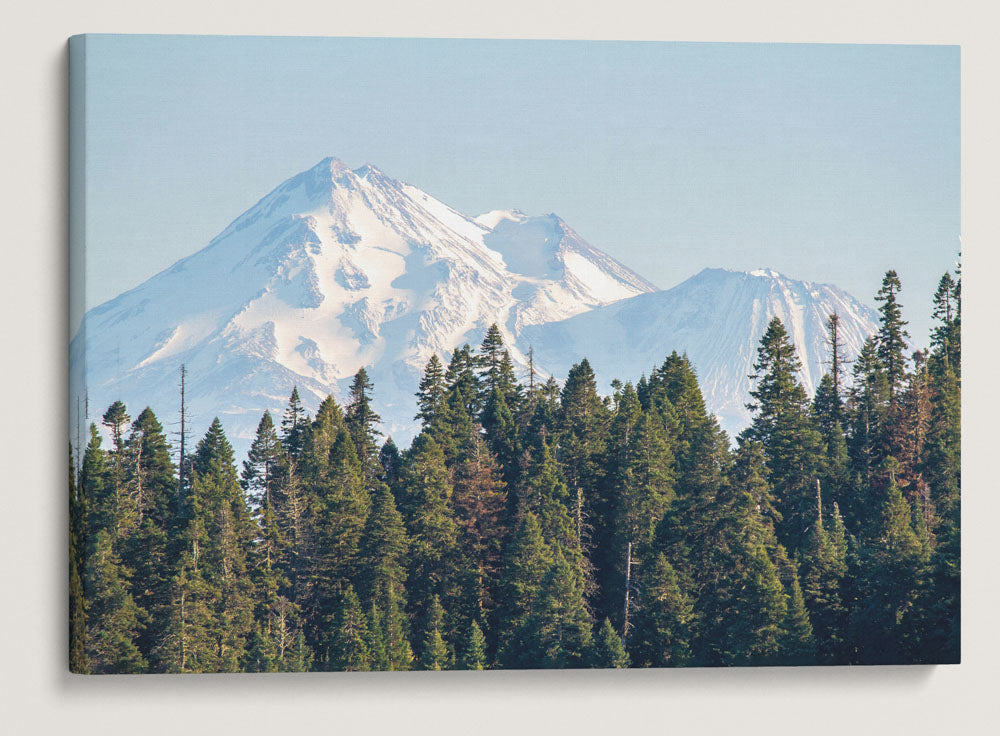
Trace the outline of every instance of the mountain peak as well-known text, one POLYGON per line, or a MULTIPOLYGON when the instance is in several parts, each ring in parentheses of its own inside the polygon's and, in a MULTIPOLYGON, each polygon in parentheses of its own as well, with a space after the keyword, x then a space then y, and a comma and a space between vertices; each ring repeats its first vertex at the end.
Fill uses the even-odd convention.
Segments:
POLYGON ((231 439, 244 450, 264 409, 279 411, 294 385, 311 408, 330 392, 342 395, 360 365, 370 368, 386 430, 406 439, 413 431, 412 394, 430 354, 445 355, 462 343, 478 344, 490 323, 500 325, 516 368, 526 369, 527 355, 513 346, 527 326, 558 321, 656 288, 622 264, 590 245, 554 214, 530 217, 517 210, 497 210, 476 221, 412 185, 392 179, 371 163, 354 169, 332 155, 284 181, 233 221, 211 244, 122 296, 89 312, 75 344, 75 354, 87 354, 86 376, 73 379, 80 396, 85 389, 98 404, 118 399, 170 409, 176 396, 176 373, 183 362, 189 373, 190 418, 196 425, 220 412, 231 439))

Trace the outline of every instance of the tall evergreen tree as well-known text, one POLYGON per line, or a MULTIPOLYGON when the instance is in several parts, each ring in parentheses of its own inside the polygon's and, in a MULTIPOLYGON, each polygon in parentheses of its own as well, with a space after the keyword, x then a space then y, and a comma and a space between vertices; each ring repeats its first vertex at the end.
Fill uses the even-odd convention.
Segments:
POLYGON ((424 670, 440 670, 451 669, 453 657, 445 637, 445 614, 438 596, 434 595, 431 600, 428 610, 421 659, 421 663, 424 670))
POLYGON ((420 434, 416 439, 401 468, 400 482, 405 494, 399 501, 410 537, 409 600, 413 613, 420 619, 424 617, 435 595, 450 606, 458 591, 458 573, 459 536, 451 501, 452 488, 442 448, 428 434, 420 434))
POLYGON ((630 659, 620 638, 608 618, 605 618, 598 632, 595 642, 595 666, 605 668, 628 668, 630 664, 630 659))
POLYGON ((114 550, 112 533, 102 528, 93 541, 86 586, 89 606, 89 619, 87 625, 87 656, 92 673, 136 673, 145 671, 147 664, 137 646, 136 641, 147 613, 137 606, 129 590, 131 571, 124 567, 114 550))
POLYGON ((877 355, 885 371, 888 387, 890 406, 895 407, 897 398, 902 388, 906 369, 905 351, 908 332, 904 329, 907 322, 902 319, 901 307, 898 302, 897 296, 902 287, 897 274, 894 270, 888 270, 884 276, 881 287, 874 299, 882 304, 879 308, 880 322, 877 345, 877 355))
POLYGON ((421 420, 423 426, 426 427, 433 423, 440 409, 445 393, 444 370, 437 355, 433 354, 425 366, 423 375, 419 384, 417 395, 418 412, 415 418, 421 420))
POLYGON ((663 553, 658 553, 651 565, 641 571, 635 630, 630 642, 636 663, 657 667, 683 666, 691 662, 691 638, 694 632, 694 608, 689 596, 682 590, 680 578, 663 553))
POLYGON ((460 664, 463 669, 472 670, 482 670, 488 665, 486 638, 477 622, 473 620, 469 628, 469 632, 461 658, 460 664))
POLYGON ((357 596, 352 586, 348 585, 342 595, 333 630, 327 655, 327 669, 335 671, 369 671, 372 666, 372 654, 370 646, 371 636, 367 620, 357 596))
POLYGON ((813 424, 806 392, 796 377, 801 368, 793 346, 780 320, 773 317, 761 341, 755 366, 754 387, 750 393, 753 400, 748 406, 754 412, 750 434, 762 444, 766 455, 775 506, 781 517, 776 529, 780 541, 791 549, 798 550, 804 545, 811 519, 813 489, 820 469, 817 463, 820 453, 820 436, 813 424))
POLYGON ((309 425, 308 415, 303 407, 296 387, 294 386, 282 418, 281 425, 281 443, 286 453, 298 464, 305 446, 306 435, 309 425))
POLYGON ((356 374, 350 389, 350 399, 346 407, 344 423, 351 436, 362 471, 362 476, 367 487, 371 488, 380 473, 380 466, 378 462, 378 437, 382 435, 378 428, 381 418, 371 407, 371 394, 373 386, 366 371, 362 366, 356 374))

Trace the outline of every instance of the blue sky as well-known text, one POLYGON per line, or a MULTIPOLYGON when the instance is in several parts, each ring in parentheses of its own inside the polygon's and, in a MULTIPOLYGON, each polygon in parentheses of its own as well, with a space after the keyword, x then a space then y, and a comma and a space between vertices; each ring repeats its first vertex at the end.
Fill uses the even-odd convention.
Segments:
POLYGON ((957 260, 960 226, 959 47, 898 46, 421 40, 164 36, 89 36, 87 43, 87 309, 102 303, 207 244, 226 225, 280 182, 331 154, 356 167, 368 162, 471 215, 498 208, 518 208, 530 214, 556 212, 588 240, 666 289, 707 266, 746 269, 768 266, 797 278, 836 283, 869 303, 886 268, 896 268, 903 282, 902 302, 916 343, 924 343, 936 280, 957 260))

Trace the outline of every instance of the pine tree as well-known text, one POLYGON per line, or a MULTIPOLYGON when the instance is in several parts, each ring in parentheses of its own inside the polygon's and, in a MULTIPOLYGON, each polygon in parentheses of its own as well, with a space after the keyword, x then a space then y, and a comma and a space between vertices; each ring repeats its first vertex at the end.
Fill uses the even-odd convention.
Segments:
POLYGON ((238 671, 253 625, 254 589, 247 568, 256 531, 233 465, 233 452, 217 417, 197 447, 192 463, 191 495, 198 498, 198 504, 188 508, 189 524, 196 523, 203 529, 199 538, 191 541, 201 548, 197 553, 201 559, 201 573, 213 602, 212 636, 218 641, 218 671, 238 671))
POLYGON ((540 447, 531 453, 521 492, 518 514, 533 513, 541 526, 543 536, 548 544, 583 554, 582 542, 586 521, 579 494, 572 495, 563 477, 547 442, 543 440, 540 447))
POLYGON ((913 516, 911 508, 899 490, 890 472, 890 482, 883 501, 878 535, 863 552, 856 583, 858 606, 851 614, 849 632, 858 651, 859 662, 869 664, 891 663, 901 661, 909 617, 921 585, 927 562, 926 551, 912 525, 913 516))
POLYGON ((102 417, 102 423, 112 435, 112 446, 108 454, 109 469, 107 488, 109 496, 104 502, 110 522, 109 530, 115 543, 121 537, 129 534, 138 523, 138 511, 125 486, 126 461, 125 430, 130 418, 122 401, 114 401, 102 417))
POLYGON ((831 403, 834 408, 834 417, 840 419, 839 412, 841 408, 841 399, 843 392, 846 362, 840 337, 839 316, 835 311, 829 315, 827 322, 827 344, 830 350, 830 370, 828 374, 831 379, 831 403))
POLYGON ((595 663, 597 667, 606 668, 628 668, 630 664, 630 658, 623 645, 621 639, 615 631, 609 619, 605 618, 598 632, 595 643, 595 663))
MULTIPOLYGON (((570 369, 560 399, 559 458, 572 503, 576 506, 574 515, 576 524, 577 546, 582 550, 589 550, 593 547, 603 548, 609 546, 609 541, 603 537, 591 540, 589 519, 610 518, 610 506, 605 489, 605 480, 602 461, 606 449, 610 419, 608 409, 597 393, 595 376, 589 362, 585 358, 570 369)), ((610 555, 600 550, 595 553, 598 559, 605 559, 610 555)))
POLYGON ((171 529, 176 522, 175 492, 177 483, 176 469, 170 455, 170 449, 163 428, 151 409, 147 407, 138 416, 131 426, 130 433, 124 444, 125 464, 125 485, 137 515, 136 522, 140 527, 147 518, 163 530, 171 529))
POLYGON ((436 595, 450 605, 457 592, 457 571, 459 548, 458 529, 451 504, 452 488, 442 449, 429 435, 421 434, 416 439, 400 471, 400 484, 406 494, 399 502, 410 537, 409 602, 418 619, 425 616, 432 599, 436 595))
POLYGON ((356 374, 350 389, 350 400, 346 407, 344 423, 350 434, 356 449, 366 487, 371 488, 380 472, 378 460, 378 437, 382 435, 378 428, 381 418, 371 407, 371 394, 373 386, 363 366, 356 374))
POLYGON ((281 422, 281 444, 288 456, 297 463, 299 462, 305 447, 305 442, 309 424, 308 414, 303 407, 296 387, 294 386, 281 422))
POLYGON ((801 588, 797 567, 789 558, 784 548, 778 543, 770 552, 784 588, 786 600, 786 614, 779 635, 779 651, 775 659, 786 665, 803 665, 815 663, 815 642, 812 625, 801 588))
POLYGON ((461 668, 469 670, 483 670, 486 666, 488 662, 487 655, 487 645, 486 638, 477 622, 474 620, 470 623, 469 632, 462 655, 460 663, 461 668))
POLYGON ((402 518, 395 506, 392 495, 386 487, 380 484, 373 493, 372 504, 362 537, 359 570, 359 587, 363 598, 379 610, 379 620, 371 622, 373 630, 378 629, 384 654, 386 669, 401 670, 409 669, 414 657, 408 641, 407 623, 405 614, 406 600, 405 582, 407 573, 406 568, 409 544, 402 518))
POLYGON ((433 354, 425 366, 423 375, 419 383, 417 395, 418 412, 415 418, 421 420, 423 428, 430 426, 434 421, 441 407, 445 394, 444 371, 441 363, 437 355, 433 354))
POLYGON ((552 563, 552 550, 543 538, 542 529, 537 517, 528 510, 521 518, 508 547, 500 585, 501 592, 498 599, 500 608, 499 643, 498 648, 501 662, 506 666, 518 666, 525 643, 524 638, 526 624, 533 611, 543 578, 552 563))
POLYGON ((130 570, 124 567, 113 548, 113 536, 108 530, 102 529, 97 532, 89 558, 86 588, 88 593, 87 654, 91 672, 99 674, 136 673, 145 671, 147 664, 135 643, 147 614, 136 605, 129 591, 130 570))
POLYGON ((871 494, 879 479, 878 474, 887 453, 884 440, 889 422, 889 392, 886 374, 878 359, 876 340, 870 337, 864 344, 854 365, 854 378, 848 405, 848 419, 849 429, 847 441, 853 479, 853 488, 850 498, 845 498, 845 511, 848 522, 856 529, 868 534, 874 516, 870 509, 879 502, 871 494))
POLYGON ((321 652, 321 632, 325 630, 346 585, 357 582, 358 563, 361 553, 361 540, 371 501, 363 482, 362 471, 351 437, 345 427, 340 427, 330 449, 327 469, 324 477, 319 479, 311 494, 313 505, 311 513, 314 547, 311 554, 310 595, 305 607, 309 621, 309 636, 315 648, 321 652))
POLYGON ((468 344, 454 351, 445 374, 445 383, 448 393, 453 395, 456 400, 454 408, 459 409, 470 419, 478 416, 480 409, 480 390, 478 377, 476 371, 476 361, 468 344))
POLYGON ((764 447, 776 508, 781 517, 776 529, 780 541, 792 550, 800 550, 804 543, 811 519, 812 491, 820 469, 817 465, 821 439, 812 422, 808 400, 804 389, 797 379, 801 367, 793 346, 780 320, 773 317, 761 341, 754 369, 755 387, 749 392, 754 401, 747 405, 754 412, 750 433, 764 447))
POLYGON ((258 624, 256 630, 251 634, 247 648, 246 657, 243 667, 244 672, 279 672, 279 665, 273 641, 266 631, 258 624))
POLYGON ((282 480, 282 460, 284 452, 269 412, 265 411, 258 425, 256 435, 248 452, 247 460, 244 461, 241 479, 243 488, 252 502, 259 506, 269 506, 274 504, 275 496, 279 494, 282 480))
POLYGON ((586 666, 591 656, 592 638, 592 625, 584 600, 584 578, 577 566, 571 563, 557 547, 554 551, 553 560, 541 581, 531 611, 525 622, 520 637, 525 646, 514 659, 515 667, 569 668, 586 666))
POLYGON ((379 452, 379 464, 381 468, 380 479, 385 485, 391 487, 397 483, 400 466, 402 461, 400 453, 396 445, 391 436, 387 438, 379 452))
POLYGON ((371 654, 371 669, 378 671, 388 671, 392 668, 384 637, 385 628, 383 624, 381 612, 373 601, 368 608, 368 647, 371 654))
POLYGON ((845 530, 838 511, 834 511, 834 537, 824 528, 821 498, 818 493, 816 514, 803 560, 802 591, 813 627, 821 661, 832 663, 842 663, 842 641, 846 620, 846 610, 843 602, 842 583, 847 570, 846 559, 846 543, 843 538, 845 530))
POLYGON ((658 667, 684 666, 691 661, 691 639, 694 620, 694 609, 690 598, 682 591, 680 578, 663 553, 659 553, 649 566, 641 574, 634 636, 630 639, 637 663, 658 667))
POLYGON ((510 485, 514 485, 518 478, 519 465, 522 449, 514 414, 499 386, 490 392, 485 399, 480 420, 490 449, 497 458, 503 471, 504 480, 510 485))
POLYGON ((352 586, 348 584, 342 595, 338 613, 335 620, 335 627, 331 637, 327 657, 327 669, 333 671, 369 671, 372 666, 372 653, 370 647, 371 636, 368 625, 368 621, 362 610, 359 600, 352 586))
POLYGON ((832 374, 825 374, 819 384, 812 405, 812 417, 820 434, 823 451, 820 464, 820 479, 827 492, 828 498, 833 500, 844 499, 847 495, 850 483, 850 462, 843 423, 845 416, 845 409, 836 392, 832 374))
POLYGON ((895 270, 888 270, 885 275, 880 289, 874 299, 879 302, 880 322, 877 343, 877 354, 880 362, 885 371, 888 387, 890 406, 895 407, 898 395, 902 387, 906 369, 905 355, 906 341, 909 335, 905 328, 906 322, 902 319, 900 306, 896 298, 902 286, 895 270))
POLYGON ((476 434, 469 439, 460 461, 453 469, 453 505, 466 567, 471 574, 475 600, 468 603, 468 616, 473 619, 489 620, 495 605, 495 581, 502 564, 502 544, 507 532, 505 525, 506 494, 497 464, 483 441, 476 434))
MULTIPOLYGON (((497 393, 512 416, 520 413, 520 405, 523 398, 521 388, 516 379, 509 352, 505 349, 502 334, 496 324, 492 324, 488 330, 481 345, 478 358, 479 366, 480 405, 485 409, 493 394, 497 393)), ((487 427, 487 422, 483 421, 483 426, 487 427)), ((494 398, 494 402, 499 400, 494 398)))
POLYGON ((931 331, 931 349, 941 367, 949 367, 958 374, 960 367, 960 341, 961 337, 960 320, 960 284, 953 279, 950 272, 946 272, 941 278, 933 301, 934 305, 933 316, 938 323, 931 331))
POLYGON ((304 632, 299 631, 294 641, 293 646, 283 662, 281 671, 288 672, 306 672, 311 670, 314 656, 306 643, 304 632))
POLYGON ((451 668, 452 656, 444 636, 445 628, 444 619, 445 615, 438 596, 434 595, 431 600, 427 615, 421 662, 424 670, 443 670, 451 668))

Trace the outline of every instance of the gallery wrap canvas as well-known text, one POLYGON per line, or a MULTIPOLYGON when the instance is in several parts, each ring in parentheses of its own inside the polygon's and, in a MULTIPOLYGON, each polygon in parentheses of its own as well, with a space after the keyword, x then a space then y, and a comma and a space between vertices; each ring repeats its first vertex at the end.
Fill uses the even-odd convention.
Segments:
POLYGON ((961 330, 959 48, 916 46, 336 38, 82 35, 70 39, 71 320, 69 414, 69 667, 92 674, 689 667, 957 663, 960 659, 961 330))

